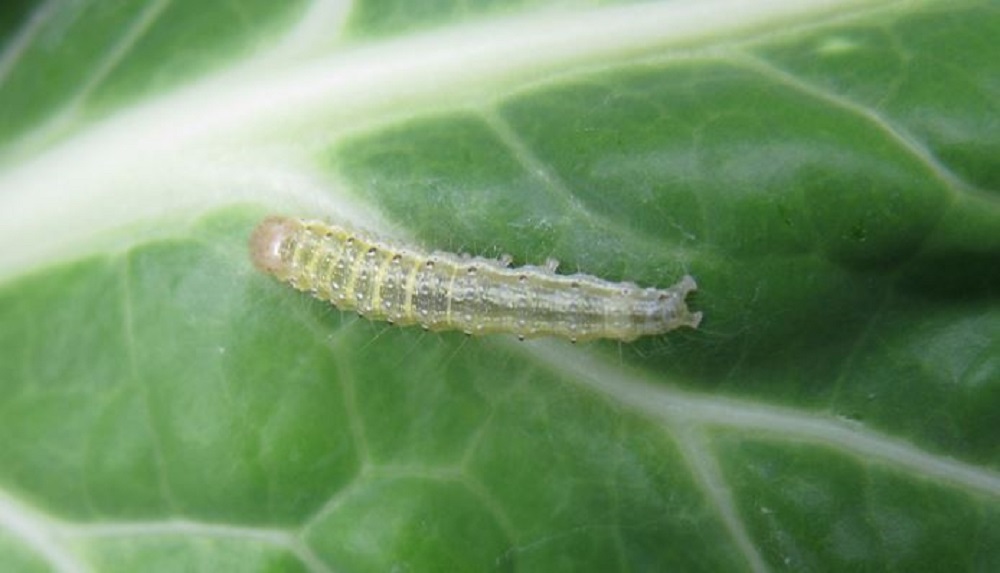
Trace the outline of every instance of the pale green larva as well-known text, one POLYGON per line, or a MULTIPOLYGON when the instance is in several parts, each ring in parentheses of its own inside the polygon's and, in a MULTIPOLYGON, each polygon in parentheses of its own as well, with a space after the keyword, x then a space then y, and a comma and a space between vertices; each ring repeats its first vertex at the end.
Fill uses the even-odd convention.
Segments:
POLYGON ((274 216, 259 223, 250 240, 251 258, 257 268, 344 310, 355 310, 368 319, 388 321, 397 325, 420 325, 429 330, 459 330, 469 334, 510 333, 519 337, 560 336, 574 341, 604 338, 630 341, 644 335, 657 335, 682 326, 697 328, 702 313, 688 311, 684 297, 697 287, 692 277, 685 275, 678 283, 666 289, 641 288, 631 283, 617 283, 584 274, 560 275, 554 272, 557 263, 508 269, 507 262, 442 252, 429 252, 321 222, 274 216))

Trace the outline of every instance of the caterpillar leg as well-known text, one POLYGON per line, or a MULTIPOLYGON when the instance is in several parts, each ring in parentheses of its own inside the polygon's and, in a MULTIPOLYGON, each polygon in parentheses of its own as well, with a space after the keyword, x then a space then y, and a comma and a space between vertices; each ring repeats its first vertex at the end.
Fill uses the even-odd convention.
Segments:
POLYGON ((503 253, 494 263, 500 268, 509 268, 513 261, 513 256, 507 253, 503 253))

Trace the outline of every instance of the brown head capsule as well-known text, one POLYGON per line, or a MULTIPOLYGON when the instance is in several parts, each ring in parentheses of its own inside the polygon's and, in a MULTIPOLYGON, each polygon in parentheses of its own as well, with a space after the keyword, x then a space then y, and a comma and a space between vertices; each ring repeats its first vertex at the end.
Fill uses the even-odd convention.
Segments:
POLYGON ((291 253, 294 249, 295 236, 301 227, 298 221, 289 218, 277 216, 272 216, 263 220, 254 230, 249 241, 250 257, 255 267, 262 272, 273 275, 284 281, 291 275, 291 253))

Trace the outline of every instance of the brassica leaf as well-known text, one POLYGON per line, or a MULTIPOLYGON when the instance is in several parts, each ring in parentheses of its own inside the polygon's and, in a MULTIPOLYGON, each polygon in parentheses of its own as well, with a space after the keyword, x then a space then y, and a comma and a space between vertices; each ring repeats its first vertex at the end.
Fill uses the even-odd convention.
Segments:
POLYGON ((0 24, 0 530, 0 569, 24 571, 647 571, 1000 570, 1000 22, 994 2, 834 0, 607 2, 380 1, 242 2, 47 2, 10 4, 0 24), (253 270, 246 241, 255 223, 270 212, 333 221, 424 246, 534 264, 556 257, 562 270, 664 288, 690 272, 701 288, 688 302, 706 316, 701 326, 627 344, 466 336, 387 326, 338 311, 253 270))

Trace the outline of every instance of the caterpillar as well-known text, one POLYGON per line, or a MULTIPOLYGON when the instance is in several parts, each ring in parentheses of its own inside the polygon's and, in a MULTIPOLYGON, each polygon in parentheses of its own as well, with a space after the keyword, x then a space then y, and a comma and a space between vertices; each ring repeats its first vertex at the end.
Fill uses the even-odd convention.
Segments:
POLYGON ((442 252, 431 252, 318 221, 302 220, 272 215, 258 224, 249 242, 251 260, 257 269, 344 310, 355 310, 364 317, 403 326, 418 324, 429 330, 460 330, 468 334, 511 333, 519 337, 562 336, 574 342, 602 338, 630 341, 644 335, 658 335, 681 326, 698 327, 702 313, 688 311, 685 296, 697 288, 694 279, 686 274, 677 284, 665 289, 641 288, 632 283, 616 283, 585 274, 559 275, 554 272, 558 263, 552 259, 544 266, 509 267, 510 258, 492 259, 442 252))

